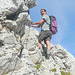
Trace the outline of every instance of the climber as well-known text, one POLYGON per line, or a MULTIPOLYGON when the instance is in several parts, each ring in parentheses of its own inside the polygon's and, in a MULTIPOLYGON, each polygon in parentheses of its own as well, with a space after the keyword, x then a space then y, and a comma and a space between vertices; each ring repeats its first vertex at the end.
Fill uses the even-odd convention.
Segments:
POLYGON ((38 28, 41 27, 41 31, 38 37, 38 43, 39 41, 38 45, 41 51, 42 52, 43 52, 42 45, 41 46, 41 41, 43 41, 44 40, 47 46, 47 57, 49 60, 49 57, 50 47, 51 49, 50 44, 50 40, 52 35, 52 31, 51 33, 49 26, 50 22, 50 19, 48 15, 47 16, 47 11, 45 9, 41 9, 40 11, 42 16, 42 19, 39 21, 35 23, 32 23, 30 26, 38 28), (48 23, 48 24, 47 25, 47 23, 48 23))

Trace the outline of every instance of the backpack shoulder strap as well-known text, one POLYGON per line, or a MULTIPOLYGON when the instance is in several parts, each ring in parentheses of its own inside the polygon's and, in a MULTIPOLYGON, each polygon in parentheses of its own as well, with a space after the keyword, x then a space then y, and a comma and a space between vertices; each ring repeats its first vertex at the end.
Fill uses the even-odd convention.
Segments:
POLYGON ((50 20, 51 28, 52 26, 52 21, 53 17, 49 16, 50 20))

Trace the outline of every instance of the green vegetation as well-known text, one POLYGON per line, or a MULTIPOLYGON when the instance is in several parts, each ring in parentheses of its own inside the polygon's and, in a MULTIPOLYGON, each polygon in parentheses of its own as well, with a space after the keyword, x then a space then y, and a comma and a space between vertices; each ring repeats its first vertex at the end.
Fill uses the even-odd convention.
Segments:
POLYGON ((35 66, 37 70, 40 68, 40 64, 38 64, 35 66))
POLYGON ((4 56, 6 56, 6 53, 4 51, 4 56))
POLYGON ((62 70, 62 68, 58 68, 61 70, 62 70))
POLYGON ((66 73, 62 71, 61 70, 61 75, 71 75, 70 72, 66 73))
POLYGON ((56 72, 56 68, 50 70, 53 72, 56 72))
POLYGON ((56 64, 53 65, 56 66, 56 64))
POLYGON ((44 62, 44 58, 42 58, 43 63, 44 62))
POLYGON ((2 75, 7 75, 5 73, 2 75))

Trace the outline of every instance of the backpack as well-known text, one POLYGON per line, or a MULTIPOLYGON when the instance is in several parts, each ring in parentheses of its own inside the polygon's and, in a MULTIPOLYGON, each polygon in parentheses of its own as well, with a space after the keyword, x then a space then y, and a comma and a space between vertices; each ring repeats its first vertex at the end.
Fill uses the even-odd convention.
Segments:
POLYGON ((50 17, 49 15, 50 21, 50 29, 52 33, 52 35, 55 35, 57 31, 57 24, 56 17, 52 15, 50 17))

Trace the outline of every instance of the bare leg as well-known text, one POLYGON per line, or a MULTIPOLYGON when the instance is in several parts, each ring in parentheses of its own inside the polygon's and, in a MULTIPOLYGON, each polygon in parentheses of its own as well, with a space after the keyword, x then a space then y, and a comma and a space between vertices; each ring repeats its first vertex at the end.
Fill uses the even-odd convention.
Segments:
POLYGON ((42 53, 43 51, 41 43, 41 40, 38 40, 39 43, 38 44, 39 47, 40 49, 42 53))
POLYGON ((47 50, 50 50, 51 46, 50 48, 50 41, 46 40, 47 50))
POLYGON ((38 44, 39 48, 42 48, 41 41, 42 40, 38 40, 38 44))

